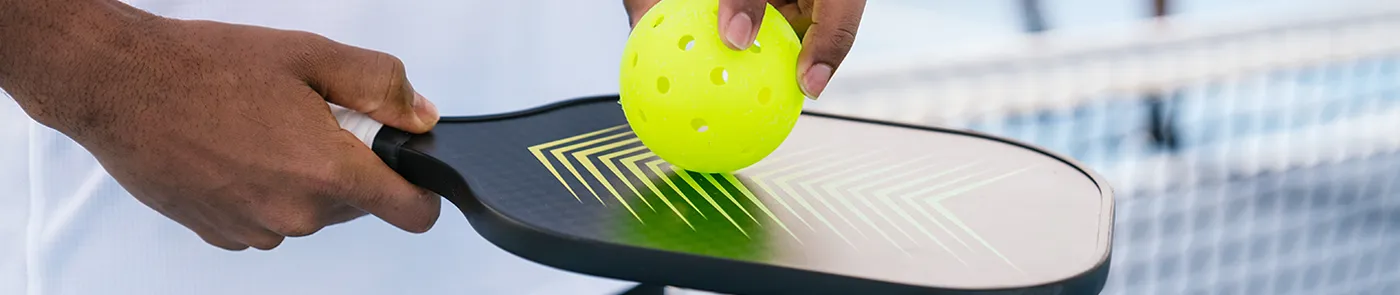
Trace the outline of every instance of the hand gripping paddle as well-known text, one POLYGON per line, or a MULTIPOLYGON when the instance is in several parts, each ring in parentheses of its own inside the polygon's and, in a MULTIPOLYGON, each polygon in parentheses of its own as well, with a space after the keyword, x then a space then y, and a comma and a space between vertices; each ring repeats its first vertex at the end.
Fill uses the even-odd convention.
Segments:
POLYGON ((629 128, 617 95, 577 99, 514 113, 473 117, 445 117, 429 134, 413 135, 381 125, 363 115, 337 108, 338 121, 365 141, 387 164, 410 181, 438 193, 457 206, 481 236, 509 252, 535 262, 572 272, 652 284, 732 294, 1096 294, 1102 289, 1108 269, 1112 237, 1113 193, 1100 176, 1065 157, 1015 141, 964 131, 912 126, 803 112, 788 139, 767 158, 732 174, 701 174, 676 169, 647 150, 629 128))

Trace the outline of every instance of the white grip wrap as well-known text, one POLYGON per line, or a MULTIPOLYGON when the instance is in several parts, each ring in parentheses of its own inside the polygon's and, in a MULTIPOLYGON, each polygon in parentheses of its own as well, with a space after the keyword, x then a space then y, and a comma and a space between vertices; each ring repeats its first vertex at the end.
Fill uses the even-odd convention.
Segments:
POLYGON ((330 104, 332 113, 342 128, 352 133, 368 147, 373 147, 373 142, 377 134, 383 126, 383 124, 362 113, 346 108, 334 104, 330 104))

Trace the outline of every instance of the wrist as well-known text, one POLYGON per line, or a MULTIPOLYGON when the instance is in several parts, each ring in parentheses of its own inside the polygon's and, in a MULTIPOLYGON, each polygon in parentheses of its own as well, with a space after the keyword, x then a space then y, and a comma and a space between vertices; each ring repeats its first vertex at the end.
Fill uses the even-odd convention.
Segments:
POLYGON ((84 51, 102 50, 115 44, 129 43, 133 33, 160 17, 158 17, 114 0, 0 0, 0 45, 0 75, 0 79, 11 78, 30 67, 42 66, 47 59, 52 59, 56 56, 80 54, 84 51))

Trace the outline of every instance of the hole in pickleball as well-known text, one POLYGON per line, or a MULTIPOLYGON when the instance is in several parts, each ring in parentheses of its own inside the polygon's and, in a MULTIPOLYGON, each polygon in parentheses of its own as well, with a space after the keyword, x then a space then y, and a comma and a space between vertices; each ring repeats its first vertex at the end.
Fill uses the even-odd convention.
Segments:
POLYGON ((691 50, 694 47, 695 39, 692 35, 684 35, 680 40, 678 44, 679 48, 685 51, 691 50))
POLYGON ((718 67, 713 69, 710 76, 712 81, 715 85, 722 85, 726 84, 729 76, 727 70, 722 67, 718 67))
POLYGON ((657 81, 657 90, 661 93, 663 94, 668 93, 670 86, 669 79, 663 76, 664 77, 659 77, 657 81))
POLYGON ((691 120, 691 124, 694 129, 698 132, 705 132, 709 129, 707 124, 705 120, 698 118, 691 120))
POLYGON ((631 61, 631 65, 632 67, 636 67, 639 59, 638 55, 635 53, 633 53, 632 56, 631 61))
POLYGON ((659 26, 663 21, 665 17, 664 16, 664 15, 657 16, 657 17, 652 25, 653 28, 655 28, 659 26))
POLYGON ((648 122, 645 112, 639 109, 637 111, 639 119, 643 122, 648 122))
POLYGON ((761 45, 759 41, 755 40, 750 49, 750 51, 754 52, 755 53, 760 53, 762 52, 761 45))
POLYGON ((767 104, 771 99, 771 89, 765 87, 760 90, 758 94, 758 102, 761 104, 767 104))

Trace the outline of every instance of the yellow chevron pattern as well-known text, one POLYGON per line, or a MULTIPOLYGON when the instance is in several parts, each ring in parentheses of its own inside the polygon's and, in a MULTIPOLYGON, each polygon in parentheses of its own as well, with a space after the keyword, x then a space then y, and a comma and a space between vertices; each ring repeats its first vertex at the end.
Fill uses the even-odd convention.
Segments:
POLYGON ((580 185, 605 207, 611 202, 621 205, 640 223, 646 224, 633 207, 638 200, 653 212, 669 211, 693 230, 692 218, 722 218, 745 236, 751 235, 740 223, 752 222, 762 227, 762 220, 769 220, 798 242, 803 243, 802 235, 834 236, 856 250, 885 243, 911 255, 900 243, 935 246, 964 265, 968 265, 967 254, 990 253, 1016 270, 1020 269, 941 202, 1033 169, 1031 167, 1000 173, 976 160, 953 166, 933 164, 934 155, 920 155, 914 158, 890 157, 892 150, 876 149, 853 152, 821 147, 800 147, 796 150, 777 153, 739 174, 703 174, 685 171, 670 165, 646 149, 625 124, 528 147, 529 152, 580 202, 584 199, 573 187, 580 185), (784 219, 794 219, 806 227, 798 232, 787 225, 784 219), (778 202, 783 218, 765 202, 778 202), (664 195, 667 190, 685 202, 674 202, 664 195), (708 209, 719 216, 706 215, 708 209))

